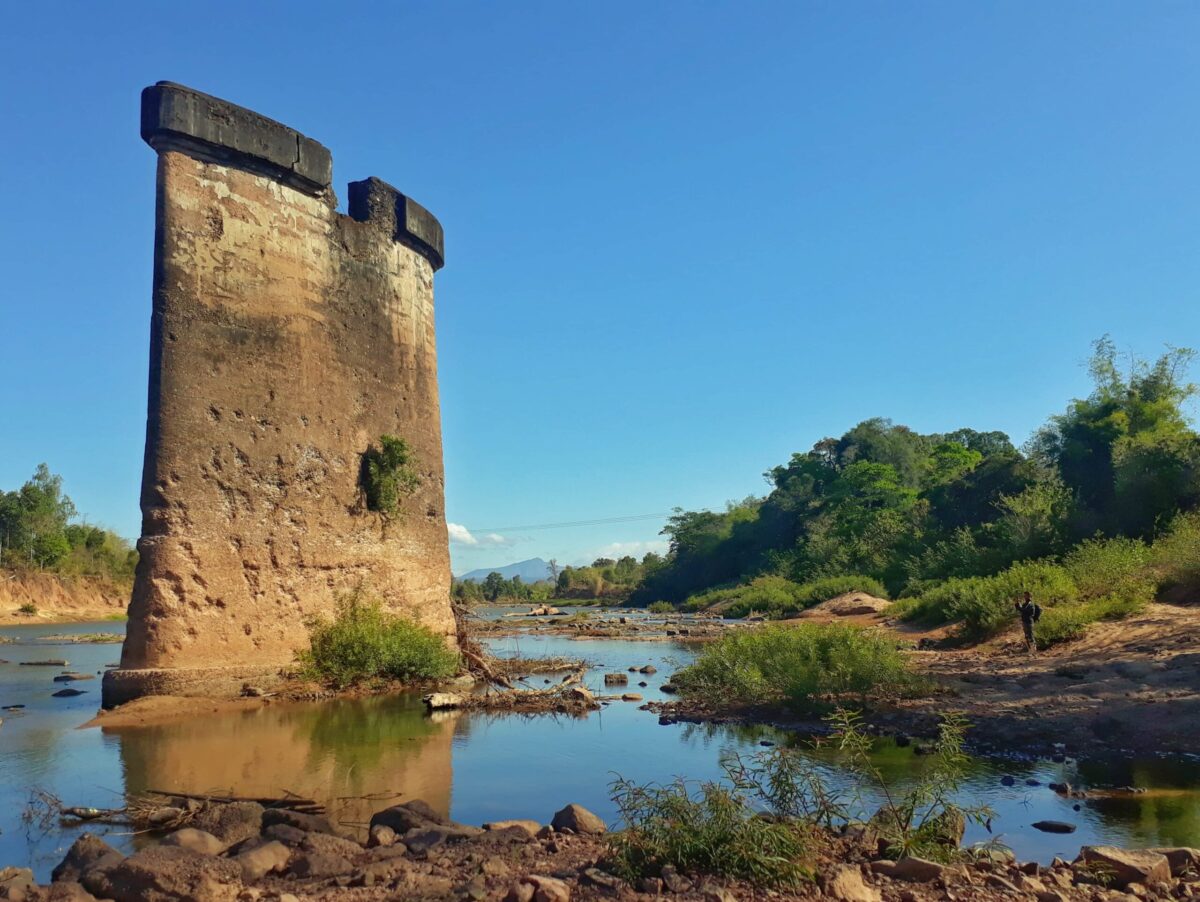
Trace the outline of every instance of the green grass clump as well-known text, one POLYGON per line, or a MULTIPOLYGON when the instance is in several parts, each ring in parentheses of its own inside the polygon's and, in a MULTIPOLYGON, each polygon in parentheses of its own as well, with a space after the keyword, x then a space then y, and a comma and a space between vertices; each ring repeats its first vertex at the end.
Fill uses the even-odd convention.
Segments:
POLYGON ((764 818, 735 790, 716 782, 702 782, 694 792, 683 779, 667 785, 639 785, 619 778, 611 788, 626 828, 611 837, 614 870, 627 879, 658 875, 663 867, 670 865, 682 872, 697 872, 747 880, 760 885, 794 887, 811 877, 808 861, 808 832, 803 825, 764 818))
POLYGON ((38 609, 36 604, 32 602, 25 602, 17 608, 19 614, 31 616, 38 614, 38 609))
POLYGON ((337 599, 335 618, 313 617, 307 623, 311 647, 298 656, 305 675, 341 687, 373 679, 387 679, 408 681, 445 678, 455 674, 459 666, 459 656, 447 648, 442 638, 416 623, 384 611, 379 601, 365 597, 359 590, 337 599))
POLYGON ((660 600, 652 603, 646 607, 646 612, 654 614, 667 614, 674 613, 677 609, 669 602, 660 600))
POLYGON ((796 625, 773 625, 733 633, 705 647, 697 660, 672 678, 682 693, 723 699, 734 704, 784 703, 800 708, 822 708, 822 697, 865 696, 878 693, 908 693, 920 685, 898 643, 880 631, 839 624, 801 623, 796 625))
POLYGON ((885 586, 873 578, 859 575, 849 575, 825 578, 805 583, 796 583, 781 576, 765 575, 756 578, 749 583, 729 588, 715 589, 689 597, 683 606, 688 610, 698 610, 718 606, 726 617, 739 618, 755 613, 763 614, 772 619, 780 619, 846 593, 858 591, 887 598, 885 586))

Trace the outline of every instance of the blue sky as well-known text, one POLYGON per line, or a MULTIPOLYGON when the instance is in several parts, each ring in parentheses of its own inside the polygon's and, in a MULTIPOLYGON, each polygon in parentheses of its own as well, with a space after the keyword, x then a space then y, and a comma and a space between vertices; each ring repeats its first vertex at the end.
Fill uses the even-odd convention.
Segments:
POLYGON ((138 91, 158 79, 175 80, 253 108, 323 141, 334 153, 335 185, 376 174, 431 208, 446 228, 447 264, 435 284, 449 515, 477 544, 454 543, 455 572, 539 555, 567 562, 660 546, 657 520, 486 536, 487 529, 711 507, 764 490, 763 470, 868 416, 885 415, 925 432, 965 426, 1006 430, 1019 442, 1070 397, 1086 393, 1088 343, 1105 333, 1140 355, 1200 342, 1200 5, 1180 3, 389 3, 207 3, 203 4, 6 4, 0 29, 1 146, 7 213, 0 221, 1 488, 14 488, 46 460, 90 519, 135 537, 144 430, 153 222, 153 152, 138 139, 138 91))

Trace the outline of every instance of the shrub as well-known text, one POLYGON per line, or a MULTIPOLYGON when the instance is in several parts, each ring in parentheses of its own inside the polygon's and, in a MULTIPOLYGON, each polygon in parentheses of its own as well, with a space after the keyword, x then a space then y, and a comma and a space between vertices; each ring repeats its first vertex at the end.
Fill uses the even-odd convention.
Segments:
POLYGON ((918 684, 899 645, 880 631, 839 624, 802 623, 797 625, 774 625, 734 633, 706 646, 696 661, 671 679, 684 694, 701 695, 740 704, 782 702, 803 708, 820 707, 819 696, 861 696, 883 692, 911 692, 918 684))
POLYGON ((883 585, 871 577, 853 575, 830 577, 800 584, 779 576, 768 575, 755 578, 750 583, 730 588, 712 590, 689 598, 684 607, 690 611, 719 606, 726 617, 744 617, 757 612, 776 619, 798 612, 848 592, 860 591, 886 598, 886 591, 883 585))
POLYGON ((705 873, 748 880, 757 884, 794 887, 812 875, 804 863, 807 856, 807 833, 800 824, 774 821, 760 816, 739 792, 716 782, 702 782, 694 792, 683 779, 665 786, 652 784, 641 786, 620 778, 612 784, 613 796, 626 828, 610 838, 614 869, 627 880, 656 875, 668 864, 682 871, 705 873))
POLYGON ((1046 648, 1058 643, 1081 636, 1092 623, 1104 620, 1119 620, 1141 611, 1154 597, 1154 584, 1145 580, 1128 582, 1117 590, 1099 598, 1081 603, 1060 605, 1044 609, 1042 616, 1035 626, 1035 635, 1039 648, 1046 648))
POLYGON ((360 589, 337 599, 334 619, 314 617, 307 620, 311 648, 300 654, 299 659, 306 676, 326 681, 340 687, 375 678, 402 680, 438 679, 453 675, 459 667, 459 657, 447 648, 442 639, 431 631, 406 619, 386 612, 378 600, 366 598, 360 589))
POLYGON ((890 857, 914 855, 945 861, 956 856, 963 829, 968 822, 985 823, 995 814, 986 806, 962 807, 955 800, 969 761, 962 748, 967 723, 956 714, 942 716, 937 739, 915 781, 903 787, 894 785, 872 759, 874 740, 866 732, 860 715, 840 708, 826 718, 832 728, 828 738, 814 745, 830 749, 859 779, 843 789, 830 786, 820 765, 804 750, 777 747, 745 757, 735 752, 723 757, 720 764, 735 787, 761 802, 775 817, 801 821, 835 831, 852 823, 869 822, 886 842, 890 857), (873 813, 863 805, 870 794, 883 799, 883 806, 873 813))
POLYGON ((1087 598, 1095 598, 1129 586, 1146 584, 1149 580, 1150 549, 1141 541, 1127 538, 1097 539, 1083 541, 1064 557, 1063 565, 1077 586, 1080 596, 1087 598))
POLYGON ((664 601, 656 601, 649 605, 646 609, 648 613, 657 614, 667 614, 674 613, 676 609, 670 602, 664 601))
POLYGON ((25 602, 18 607, 18 613, 24 615, 33 616, 38 613, 37 605, 33 602, 25 602))
POLYGON ((1200 591, 1200 512, 1178 515, 1172 522, 1166 533, 1157 540, 1152 547, 1150 555, 1154 571, 1165 588, 1180 588, 1186 591, 1200 591))
POLYGON ((898 613, 905 620, 927 623, 960 621, 965 634, 978 638, 989 636, 1001 630, 1016 617, 1014 602, 1025 591, 1031 591, 1036 602, 1044 608, 1074 601, 1079 594, 1068 570, 1049 561, 1018 562, 995 576, 950 580, 925 592, 919 599, 903 602, 898 613))
POLYGON ((390 516, 398 514, 401 496, 412 492, 419 483, 419 477, 414 467, 415 458, 407 442, 402 438, 386 434, 381 436, 379 448, 371 447, 362 456, 360 483, 365 495, 368 509, 390 516))

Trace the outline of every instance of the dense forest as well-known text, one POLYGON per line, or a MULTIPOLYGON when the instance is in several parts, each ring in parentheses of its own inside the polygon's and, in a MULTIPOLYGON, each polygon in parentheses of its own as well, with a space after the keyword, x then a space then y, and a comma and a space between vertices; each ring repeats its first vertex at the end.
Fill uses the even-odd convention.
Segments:
POLYGON ((64 492, 62 477, 51 473, 46 464, 40 464, 30 480, 16 490, 0 492, 0 566, 13 569, 37 569, 68 576, 95 576, 108 578, 120 583, 131 582, 138 554, 127 541, 112 531, 81 522, 74 504, 64 492))
POLYGON ((700 607, 707 600, 756 585, 762 607, 796 607, 783 596, 806 596, 800 587, 820 583, 917 597, 947 583, 998 574, 1023 561, 1059 561, 1083 542, 1111 540, 1140 547, 1169 532, 1176 517, 1200 504, 1200 437, 1190 426, 1184 407, 1197 390, 1185 377, 1195 355, 1188 349, 1171 349, 1153 362, 1133 360, 1123 369, 1114 344, 1107 338, 1096 342, 1090 364, 1094 390, 1053 417, 1019 450, 1004 433, 965 429, 926 435, 884 419, 867 419, 838 438, 827 438, 765 474, 771 489, 767 495, 731 504, 722 512, 676 510, 664 530, 671 543, 664 561, 646 571, 630 598, 637 605, 661 600, 700 607))

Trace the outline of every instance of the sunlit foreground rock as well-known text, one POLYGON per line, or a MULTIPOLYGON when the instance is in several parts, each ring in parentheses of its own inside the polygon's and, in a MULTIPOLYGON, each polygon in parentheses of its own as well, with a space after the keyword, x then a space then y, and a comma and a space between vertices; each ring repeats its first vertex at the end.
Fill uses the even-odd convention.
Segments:
MULTIPOLYGON (((329 818, 240 802, 223 811, 208 806, 196 822, 127 857, 91 834, 78 839, 54 872, 51 887, 36 887, 28 870, 0 870, 0 898, 19 900, 154 902, 332 899, 444 899, 507 902, 568 902, 573 899, 674 897, 719 902, 763 897, 762 889, 666 867, 631 884, 608 871, 607 827, 600 818, 578 805, 566 805, 546 826, 533 821, 501 821, 477 827, 453 822, 423 802, 415 799, 374 813, 365 844, 341 836, 329 818)), ((1052 867, 1018 863, 996 850, 952 865, 912 858, 895 861, 881 859, 874 838, 857 830, 822 838, 812 881, 791 892, 773 892, 775 898, 825 897, 846 902, 1033 899, 1049 902, 1198 898, 1200 851, 1189 849, 1131 851, 1108 847, 1085 847, 1074 863, 1056 860, 1052 867)))

